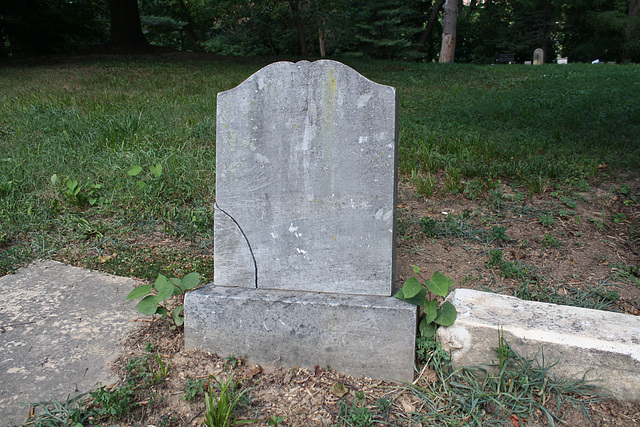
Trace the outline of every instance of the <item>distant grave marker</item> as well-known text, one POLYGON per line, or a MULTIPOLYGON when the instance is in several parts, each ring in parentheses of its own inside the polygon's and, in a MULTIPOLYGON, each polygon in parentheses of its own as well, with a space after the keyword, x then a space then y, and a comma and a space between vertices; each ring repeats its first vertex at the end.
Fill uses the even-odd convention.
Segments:
POLYGON ((544 50, 540 48, 538 48, 534 50, 533 59, 533 65, 542 65, 544 62, 544 50))
POLYGON ((329 365, 350 374, 408 381, 412 376, 417 309, 391 297, 395 265, 395 238, 397 155, 397 96, 394 88, 374 83, 340 62, 323 60, 314 62, 278 62, 263 68, 237 87, 218 95, 214 283, 187 295, 185 333, 186 346, 222 353, 246 354, 258 363, 280 363, 293 366, 329 365))

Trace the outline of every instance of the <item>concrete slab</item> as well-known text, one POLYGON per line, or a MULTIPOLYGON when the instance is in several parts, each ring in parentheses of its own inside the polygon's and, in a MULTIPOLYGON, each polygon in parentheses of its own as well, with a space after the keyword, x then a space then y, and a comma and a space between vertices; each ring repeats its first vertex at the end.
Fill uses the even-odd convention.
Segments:
POLYGON ((611 391, 616 398, 623 400, 640 400, 640 317, 610 312, 521 300, 514 297, 465 289, 458 289, 448 297, 458 310, 457 320, 452 326, 438 329, 438 337, 444 349, 451 352, 453 365, 457 367, 492 363, 496 362, 499 329, 503 328, 505 340, 522 356, 532 357, 543 348, 546 362, 557 363, 551 372, 557 375, 580 378, 584 375, 586 379, 611 391))
POLYGON ((135 284, 134 280, 94 272, 52 261, 42 261, 18 270, 16 274, 0 277, 0 426, 20 425, 25 419, 29 408, 20 404, 55 399, 62 400, 90 390, 100 383, 107 384, 115 380, 109 369, 109 363, 117 357, 127 334, 135 325, 131 320, 138 317, 134 303, 123 300, 135 284))
POLYGON ((391 297, 367 296, 220 287, 211 284, 185 294, 185 345, 187 349, 201 349, 225 355, 247 356, 250 363, 258 363, 264 366, 301 366, 312 370, 315 365, 327 366, 349 375, 387 380, 408 381, 413 380, 417 307, 391 297))

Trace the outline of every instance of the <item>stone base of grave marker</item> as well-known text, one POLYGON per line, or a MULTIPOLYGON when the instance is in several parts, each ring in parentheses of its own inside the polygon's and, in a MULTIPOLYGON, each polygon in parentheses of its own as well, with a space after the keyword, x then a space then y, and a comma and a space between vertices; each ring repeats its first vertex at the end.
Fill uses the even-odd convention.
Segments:
POLYGON ((257 363, 263 366, 299 366, 310 369, 328 366, 348 375, 407 382, 413 379, 417 311, 416 307, 391 297, 330 294, 221 287, 211 284, 186 294, 185 305, 188 310, 185 316, 185 348, 211 351, 221 355, 247 356, 250 363, 257 363))

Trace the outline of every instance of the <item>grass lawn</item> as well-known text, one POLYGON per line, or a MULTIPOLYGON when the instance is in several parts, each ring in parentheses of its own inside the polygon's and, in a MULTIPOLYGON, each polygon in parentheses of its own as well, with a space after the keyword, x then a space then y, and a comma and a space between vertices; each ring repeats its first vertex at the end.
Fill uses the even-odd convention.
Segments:
MULTIPOLYGON (((0 69, 0 274, 5 274, 35 258, 51 257, 117 274, 153 279, 158 273, 177 275, 196 270, 207 278, 212 278, 212 207, 215 196, 215 121, 216 93, 232 88, 263 66, 267 61, 189 61, 110 58, 67 65, 14 66, 0 69), (135 176, 135 165, 143 169, 135 176)), ((398 63, 346 59, 347 63, 372 80, 397 87, 400 98, 400 178, 411 182, 422 195, 465 193, 474 197, 488 191, 498 179, 530 193, 585 182, 607 175, 614 178, 619 171, 640 171, 640 68, 635 65, 621 66, 572 64, 568 66, 489 66, 398 63)))

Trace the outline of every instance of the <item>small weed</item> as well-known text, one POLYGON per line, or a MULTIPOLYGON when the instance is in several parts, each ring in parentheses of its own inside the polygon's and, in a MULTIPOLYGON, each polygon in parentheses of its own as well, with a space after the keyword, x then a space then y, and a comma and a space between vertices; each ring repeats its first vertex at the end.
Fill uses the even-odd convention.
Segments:
POLYGON ((625 222, 626 222, 627 218, 625 214, 623 213, 616 212, 613 216, 613 221, 618 224, 625 222))
POLYGON ((577 205, 577 201, 566 196, 564 196, 560 198, 560 199, 566 206, 573 209, 574 207, 575 209, 577 205))
POLYGON ((627 185, 622 185, 618 190, 618 194, 623 195, 629 195, 631 191, 631 187, 627 185))
POLYGON ((379 398, 376 402, 376 407, 379 413, 381 413, 383 417, 387 416, 390 410, 391 406, 393 402, 390 400, 386 398, 379 398))
POLYGON ((540 224, 546 227, 551 228, 555 224, 555 220, 552 214, 540 214, 538 218, 540 224))
POLYGON ((521 192, 516 192, 514 196, 513 197, 513 201, 517 203, 522 202, 525 198, 525 194, 521 192))
POLYGON ((590 216, 589 221, 594 224, 602 231, 603 231, 607 228, 607 224, 602 220, 591 217, 590 216))
POLYGON ((530 199, 535 194, 540 194, 546 191, 549 185, 549 181, 544 176, 539 175, 534 177, 528 177, 524 179, 524 183, 529 192, 530 199))
POLYGON ((433 344, 422 347, 428 350, 424 358, 428 360, 428 366, 435 371, 440 381, 423 386, 411 385, 407 387, 424 404, 419 422, 426 425, 471 425, 478 426, 515 424, 514 420, 526 420, 535 417, 543 417, 546 424, 554 425, 562 420, 545 407, 546 403, 552 401, 559 407, 568 404, 575 407, 581 411, 586 421, 589 419, 588 404, 601 400, 603 394, 598 394, 599 390, 581 380, 567 380, 556 378, 549 370, 554 366, 549 364, 542 352, 529 359, 520 356, 510 347, 501 332, 498 338, 498 344, 496 351, 499 362, 494 365, 482 366, 452 370, 439 344, 433 340, 433 344))
POLYGON ((503 252, 499 249, 489 251, 490 258, 487 264, 488 268, 497 267, 504 278, 529 278, 533 277, 530 267, 517 260, 513 262, 503 260, 503 252))
POLYGON ((451 371, 450 367, 451 357, 450 353, 442 349, 440 342, 433 337, 419 337, 416 341, 416 355, 418 360, 422 361, 437 372, 447 373, 451 371))
POLYGON ((446 176, 445 185, 445 189, 452 194, 458 194, 464 192, 464 187, 462 181, 462 173, 461 169, 453 167, 445 167, 446 176))
POLYGON ((39 414, 30 418, 21 426, 26 427, 70 426, 74 427, 79 426, 90 425, 97 415, 95 411, 88 407, 84 403, 87 393, 83 393, 72 398, 67 397, 66 401, 62 402, 55 400, 39 402, 31 405, 34 413, 39 412, 39 414))
POLYGON ((507 229, 506 227, 498 226, 494 226, 492 229, 492 235, 493 239, 499 242, 509 242, 510 240, 508 236, 506 234, 507 229))
MULTIPOLYGON (((85 208, 89 206, 93 206, 100 202, 103 203, 104 199, 97 192, 104 187, 100 184, 88 183, 84 185, 77 180, 68 177, 63 180, 63 187, 62 194, 69 204, 81 208, 85 208)), ((57 174, 53 174, 50 179, 51 183, 55 186, 61 181, 57 174)))
POLYGON ((477 228, 471 225, 469 219, 471 218, 469 213, 464 212, 456 215, 451 214, 447 216, 445 220, 440 223, 433 218, 429 217, 425 217, 420 220, 419 224, 423 232, 430 237, 452 237, 467 240, 488 243, 491 239, 492 233, 483 228, 477 228))
POLYGON ((125 369, 127 373, 127 380, 129 384, 134 385, 139 384, 146 387, 153 384, 153 376, 148 367, 149 354, 144 356, 132 358, 128 360, 125 366, 125 369))
POLYGON ((634 285, 640 287, 640 265, 636 266, 628 266, 622 263, 616 263, 611 266, 614 273, 613 278, 620 280, 625 283, 633 284, 634 285))
POLYGON ((244 389, 238 392, 239 384, 235 382, 232 376, 229 376, 226 381, 222 382, 213 375, 209 384, 212 385, 217 385, 217 393, 211 386, 205 394, 205 425, 208 427, 224 427, 256 422, 252 420, 247 420, 237 421, 235 412, 239 409, 242 398, 250 389, 244 389))
POLYGON ((613 285, 602 283, 594 287, 589 287, 585 289, 563 286, 561 290, 557 290, 552 286, 546 286, 530 281, 521 281, 514 291, 514 296, 518 298, 527 300, 594 309, 603 310, 615 311, 614 306, 620 297, 617 291, 605 288, 613 285))
POLYGON ((150 368, 150 371, 156 384, 161 382, 168 377, 168 363, 165 363, 161 354, 157 353, 152 355, 158 366, 158 369, 150 368))
POLYGON ((388 414, 392 402, 386 399, 378 399, 375 406, 370 407, 366 407, 365 394, 362 390, 355 393, 355 398, 350 400, 346 397, 342 399, 339 404, 339 410, 338 417, 341 425, 353 427, 361 427, 370 426, 377 422, 381 422, 380 419, 384 419, 388 414))
POLYGON ((223 359, 225 369, 233 369, 243 363, 243 358, 239 357, 234 354, 228 356, 223 359))
POLYGON ((486 186, 482 180, 476 178, 466 183, 464 190, 464 193, 468 199, 474 200, 478 198, 483 194, 486 189, 486 186))
POLYGON ((426 175, 414 169, 411 172, 411 176, 410 181, 416 188, 417 193, 427 198, 433 196, 436 190, 434 177, 429 172, 426 175))
POLYGON ((438 222, 434 219, 429 217, 423 217, 419 223, 423 232, 430 237, 436 237, 441 233, 438 222))
POLYGON ((202 378, 194 378, 188 377, 184 387, 185 391, 182 395, 183 400, 191 400, 195 398, 199 394, 205 392, 205 386, 207 383, 206 379, 202 378))
POLYGON ((490 191, 489 196, 489 202, 493 209, 498 209, 503 206, 504 201, 504 197, 503 193, 499 190, 495 189, 490 191))
POLYGON ((283 425, 282 423, 284 422, 285 418, 284 416, 276 416, 274 415, 268 420, 267 425, 270 426, 279 427, 283 425))
POLYGON ((162 165, 158 163, 154 165, 149 166, 149 173, 144 176, 140 176, 143 170, 142 166, 138 165, 132 166, 127 172, 128 175, 132 177, 141 177, 136 183, 136 190, 143 191, 147 189, 152 185, 158 182, 162 175, 163 171, 162 165))
POLYGON ((95 391, 90 392, 90 397, 93 399, 92 404, 96 412, 99 417, 106 417, 111 421, 117 420, 130 411, 136 404, 132 402, 133 390, 128 384, 123 386, 110 389, 103 385, 95 391))
POLYGON ((542 245, 544 249, 553 248, 558 248, 562 245, 561 244, 557 239, 550 234, 545 233, 543 238, 542 241, 542 245))
POLYGON ((367 407, 359 407, 355 404, 349 404, 345 402, 340 403, 338 418, 342 421, 342 425, 357 427, 363 427, 372 425, 373 417, 370 411, 367 407))

